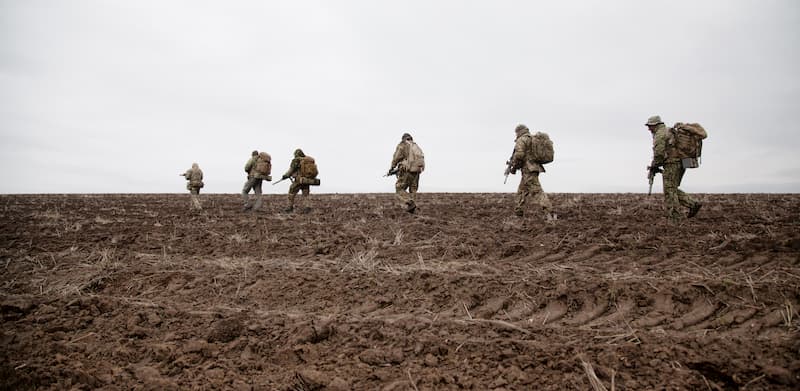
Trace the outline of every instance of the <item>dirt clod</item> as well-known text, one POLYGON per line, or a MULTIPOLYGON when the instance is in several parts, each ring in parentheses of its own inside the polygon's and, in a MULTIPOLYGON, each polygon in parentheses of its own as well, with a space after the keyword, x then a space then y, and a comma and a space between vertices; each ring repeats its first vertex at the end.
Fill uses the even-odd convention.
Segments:
POLYGON ((216 342, 225 343, 230 342, 240 337, 244 331, 244 326, 241 319, 235 317, 233 318, 229 318, 216 321, 212 326, 207 338, 208 342, 216 342))

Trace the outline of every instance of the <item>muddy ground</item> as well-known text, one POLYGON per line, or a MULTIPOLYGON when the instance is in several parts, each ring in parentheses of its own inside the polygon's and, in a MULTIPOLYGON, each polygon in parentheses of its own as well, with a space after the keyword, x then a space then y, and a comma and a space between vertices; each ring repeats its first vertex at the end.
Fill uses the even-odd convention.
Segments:
POLYGON ((388 194, 314 195, 311 214, 284 214, 285 196, 268 195, 262 212, 242 213, 236 195, 203 195, 204 211, 188 213, 188 195, 0 195, 0 389, 97 389, 118 390, 221 389, 248 390, 538 390, 587 389, 796 390, 800 382, 800 195, 698 195, 705 205, 697 217, 680 225, 668 225, 662 216, 661 196, 630 194, 553 194, 558 219, 548 223, 535 216, 519 219, 512 216, 513 200, 509 194, 419 194, 419 214, 406 215, 388 194))

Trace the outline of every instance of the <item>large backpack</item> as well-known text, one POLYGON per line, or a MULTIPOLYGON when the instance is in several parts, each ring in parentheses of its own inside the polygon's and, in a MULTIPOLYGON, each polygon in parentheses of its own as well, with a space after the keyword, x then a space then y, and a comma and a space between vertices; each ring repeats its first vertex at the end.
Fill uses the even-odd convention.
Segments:
POLYGON ((194 188, 200 188, 204 187, 203 178, 203 172, 199 169, 189 169, 184 175, 188 181, 186 186, 188 190, 192 190, 194 188))
POLYGON ((260 152, 255 164, 255 169, 256 173, 263 176, 267 176, 271 175, 271 167, 272 169, 271 160, 271 156, 265 152, 260 152))
POLYGON ((531 136, 530 149, 532 160, 540 164, 546 164, 552 162, 554 159, 554 152, 553 143, 547 133, 537 132, 531 136))
POLYGON ((191 169, 193 170, 190 170, 189 180, 189 184, 193 187, 203 188, 204 184, 202 180, 203 176, 203 175, 202 171, 198 169, 197 170, 191 169))
POLYGON ((707 133, 701 125, 696 123, 676 123, 673 127, 668 130, 667 153, 669 157, 684 159, 687 158, 700 158, 702 150, 702 140, 707 137, 707 133))
POLYGON ((299 176, 305 178, 316 178, 318 175, 318 168, 313 157, 308 156, 304 156, 300 162, 299 176))
POLYGON ((424 171, 425 167, 425 161, 424 154, 420 147, 415 143, 412 140, 409 144, 408 156, 407 159, 408 171, 414 173, 420 173, 424 171))

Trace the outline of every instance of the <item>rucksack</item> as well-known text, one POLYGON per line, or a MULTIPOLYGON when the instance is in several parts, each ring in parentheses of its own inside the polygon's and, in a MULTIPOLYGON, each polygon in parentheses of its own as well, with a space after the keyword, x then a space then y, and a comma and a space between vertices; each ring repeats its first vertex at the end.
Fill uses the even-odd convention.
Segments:
POLYGON ((318 174, 318 168, 313 158, 309 156, 304 156, 300 162, 299 176, 305 178, 316 178, 318 174))
POLYGON ((201 170, 197 169, 197 170, 192 169, 191 171, 190 169, 189 181, 189 185, 193 187, 201 188, 205 185, 204 184, 202 180, 203 175, 201 170))
POLYGON ((554 159, 554 152, 553 143, 547 133, 537 132, 531 136, 531 142, 530 144, 532 160, 540 164, 546 164, 552 162, 554 159))
POLYGON ((191 181, 198 181, 202 180, 202 175, 203 177, 202 171, 198 169, 191 169, 187 171, 187 174, 189 175, 183 174, 186 175, 188 180, 191 181))
POLYGON ((258 156, 257 160, 255 164, 255 169, 256 173, 262 175, 267 176, 271 175, 271 156, 265 152, 261 152, 258 156))
POLYGON ((425 162, 424 153, 418 145, 412 141, 409 144, 409 148, 408 155, 407 159, 408 171, 414 173, 420 173, 424 171, 425 167, 425 162))
POLYGON ((667 146, 668 150, 667 152, 670 157, 683 159, 688 158, 697 158, 701 157, 702 147, 702 140, 707 138, 707 133, 701 125, 696 123, 676 123, 668 132, 667 146))

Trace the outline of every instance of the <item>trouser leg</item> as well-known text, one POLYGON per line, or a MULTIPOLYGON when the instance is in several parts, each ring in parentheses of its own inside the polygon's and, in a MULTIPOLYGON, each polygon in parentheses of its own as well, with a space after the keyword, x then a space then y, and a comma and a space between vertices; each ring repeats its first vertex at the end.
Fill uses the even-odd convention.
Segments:
POLYGON ((681 202, 689 202, 689 197, 678 188, 685 170, 681 167, 680 163, 668 163, 664 165, 662 176, 663 188, 665 200, 666 212, 668 218, 675 221, 680 220, 683 216, 680 210, 681 202))
POLYGON ((264 182, 260 179, 254 179, 253 188, 255 195, 256 199, 252 209, 259 210, 262 204, 263 199, 262 194, 262 182, 264 182))
POLYGON ((198 209, 198 210, 202 209, 202 207, 199 200, 199 189, 195 188, 194 187, 191 191, 190 189, 191 207, 194 209, 198 209))
POLYGON ((522 172, 521 177, 516 196, 516 200, 515 213, 520 216, 524 214, 525 205, 530 194, 529 174, 522 172))
POLYGON ((533 202, 540 206, 542 210, 547 214, 552 209, 552 205, 547 194, 543 190, 541 186, 538 173, 532 177, 530 191, 533 198, 533 202))
POLYGON ((411 198, 410 194, 405 190, 409 188, 409 172, 403 172, 398 174, 397 181, 395 186, 396 190, 396 196, 399 201, 405 206, 411 202, 411 198))
POLYGON ((521 179, 517 194, 517 201, 515 209, 515 213, 521 216, 524 212, 526 203, 529 198, 532 198, 534 203, 540 207, 545 214, 549 214, 552 207, 549 198, 542 188, 539 179, 539 173, 534 171, 527 171, 523 170, 521 179))
POLYGON ((298 207, 308 207, 308 198, 310 194, 310 186, 308 185, 304 185, 300 187, 302 194, 302 195, 299 202, 298 203, 298 207))
POLYGON ((682 191, 679 187, 682 181, 683 176, 685 175, 686 169, 681 167, 679 171, 679 175, 677 177, 677 187, 676 185, 677 191, 678 201, 682 207, 691 208, 697 203, 689 194, 682 191))
POLYGON ((249 202, 249 195, 248 193, 253 189, 254 181, 255 178, 248 177, 243 187, 242 192, 243 203, 245 207, 247 207, 249 202))
POLYGON ((409 173, 408 189, 410 201, 416 204, 416 196, 418 189, 419 185, 420 173, 409 173))
POLYGON ((296 196, 299 191, 300 191, 301 187, 301 186, 296 179, 290 186, 289 188, 288 197, 289 205, 288 209, 293 211, 295 204, 296 196))

